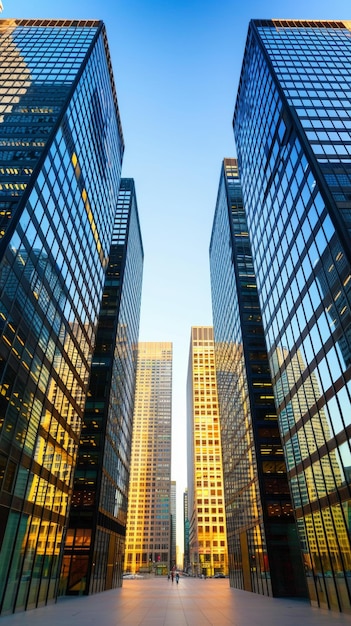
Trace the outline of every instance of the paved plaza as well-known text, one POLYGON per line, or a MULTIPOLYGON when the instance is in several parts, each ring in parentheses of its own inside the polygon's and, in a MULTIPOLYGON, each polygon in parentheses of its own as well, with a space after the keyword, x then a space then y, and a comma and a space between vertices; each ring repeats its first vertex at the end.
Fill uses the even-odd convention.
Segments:
POLYGON ((276 599, 229 588, 228 579, 210 579, 204 580, 181 577, 179 585, 162 577, 140 580, 125 580, 122 588, 86 597, 68 597, 60 599, 57 603, 46 607, 2 617, 0 621, 2 626, 169 626, 332 626, 351 625, 351 616, 319 609, 311 608, 308 602, 289 599, 276 599))

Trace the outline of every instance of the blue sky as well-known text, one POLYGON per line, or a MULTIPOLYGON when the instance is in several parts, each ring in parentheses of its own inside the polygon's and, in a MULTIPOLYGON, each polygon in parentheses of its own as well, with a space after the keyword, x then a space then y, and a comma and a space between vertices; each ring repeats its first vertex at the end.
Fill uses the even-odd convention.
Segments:
POLYGON ((186 485, 186 383, 191 325, 212 325, 208 251, 222 159, 236 156, 232 127, 232 118, 249 20, 253 18, 351 19, 351 0, 287 0, 283 3, 279 0, 98 0, 61 0, 57 3, 40 0, 3 0, 4 8, 2 17, 102 19, 106 25, 126 146, 122 174, 135 180, 145 256, 140 341, 172 341, 174 354, 173 373, 173 463, 172 478, 177 481, 178 517, 177 542, 182 541, 182 493, 186 485))

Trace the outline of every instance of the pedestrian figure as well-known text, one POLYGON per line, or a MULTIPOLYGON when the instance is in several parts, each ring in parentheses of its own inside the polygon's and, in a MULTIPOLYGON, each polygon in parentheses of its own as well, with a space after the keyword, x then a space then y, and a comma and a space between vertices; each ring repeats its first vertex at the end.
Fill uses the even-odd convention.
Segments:
POLYGON ((172 570, 171 574, 171 578, 173 584, 174 578, 174 573, 172 570))
POLYGON ((177 571, 176 576, 176 582, 178 585, 179 579, 179 574, 177 571))

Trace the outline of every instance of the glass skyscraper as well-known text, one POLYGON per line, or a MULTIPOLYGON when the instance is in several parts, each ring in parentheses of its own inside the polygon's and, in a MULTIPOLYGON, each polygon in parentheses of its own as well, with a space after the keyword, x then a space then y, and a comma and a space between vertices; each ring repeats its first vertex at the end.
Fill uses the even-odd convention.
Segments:
POLYGON ((74 487, 69 525, 66 537, 60 593, 78 594, 93 593, 120 586, 122 582, 128 497, 135 385, 143 264, 143 250, 138 215, 134 180, 122 178, 119 193, 112 240, 103 294, 91 372, 88 396, 86 402, 76 470, 74 476, 74 487))
POLYGON ((124 145, 104 25, 98 21, 1 20, 0 28, 0 313, 0 610, 5 613, 41 605, 55 598, 58 586, 64 535, 72 492, 72 485, 98 317, 116 210, 124 145))
POLYGON ((351 338, 350 284, 351 276, 351 22, 256 20, 250 23, 234 116, 234 128, 242 186, 276 405, 309 591, 312 605, 350 612, 351 561, 350 544, 350 495, 351 373, 350 360, 351 338))
POLYGON ((213 330, 212 326, 197 326, 191 328, 191 333, 187 385, 187 426, 188 490, 189 542, 189 560, 190 572, 194 575, 212 576, 216 574, 228 574, 228 561, 224 496, 221 437, 215 363, 215 354, 213 330))
POLYGON ((125 561, 125 571, 130 573, 147 572, 163 575, 169 571, 171 552, 171 468, 172 446, 172 342, 139 342, 138 353, 134 413, 131 466, 130 476, 125 561))
POLYGON ((231 586, 268 595, 281 596, 306 596, 302 563, 279 430, 266 349, 251 250, 243 201, 237 159, 224 159, 221 174, 210 247, 210 262, 217 382, 220 416, 230 582, 231 586))

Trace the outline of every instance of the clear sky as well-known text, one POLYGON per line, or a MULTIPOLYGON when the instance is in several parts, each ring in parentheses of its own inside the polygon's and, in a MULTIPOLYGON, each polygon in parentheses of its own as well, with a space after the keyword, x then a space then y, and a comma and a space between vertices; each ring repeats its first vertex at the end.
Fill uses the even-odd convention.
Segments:
POLYGON ((135 182, 145 255, 140 337, 141 341, 173 341, 173 445, 172 478, 177 481, 177 542, 182 547, 182 494, 187 483, 186 470, 186 383, 191 325, 212 325, 208 251, 222 159, 236 156, 232 127, 232 118, 249 20, 255 18, 338 19, 351 20, 351 0, 215 0, 79 0, 3 0, 4 10, 0 17, 102 19, 106 25, 126 148, 123 163, 122 176, 135 178, 135 182))

